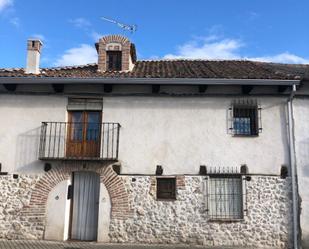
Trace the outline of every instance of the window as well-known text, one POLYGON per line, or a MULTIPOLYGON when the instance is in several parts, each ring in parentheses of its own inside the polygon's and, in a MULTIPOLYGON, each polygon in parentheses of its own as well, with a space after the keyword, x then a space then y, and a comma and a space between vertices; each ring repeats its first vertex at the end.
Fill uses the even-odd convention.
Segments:
POLYGON ((242 180, 241 176, 227 176, 225 177, 221 176, 216 177, 210 177, 208 187, 208 207, 209 215, 211 219, 229 220, 242 219, 243 217, 243 197, 242 180))
POLYGON ((107 67, 109 71, 121 71, 122 67, 122 52, 120 51, 107 51, 107 67))
POLYGON ((257 136, 261 130, 259 126, 260 116, 259 110, 261 110, 258 106, 256 101, 250 100, 243 101, 245 100, 236 102, 234 102, 231 108, 230 107, 231 112, 232 120, 230 129, 234 135, 255 136, 257 136))
MULTIPOLYGON (((98 111, 69 111, 68 114, 69 121, 66 128, 68 133, 68 138, 66 142, 66 157, 99 157, 100 155, 101 136, 102 120, 102 112, 98 111)), ((57 126, 55 129, 57 130, 57 126)))
POLYGON ((157 178, 157 199, 176 199, 176 178, 157 178))

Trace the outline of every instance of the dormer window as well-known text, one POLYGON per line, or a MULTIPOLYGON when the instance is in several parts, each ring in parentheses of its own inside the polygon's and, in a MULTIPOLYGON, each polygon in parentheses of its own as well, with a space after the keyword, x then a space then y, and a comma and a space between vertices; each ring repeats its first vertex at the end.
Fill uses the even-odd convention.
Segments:
POLYGON ((96 49, 98 53, 98 72, 104 72, 109 71, 118 72, 116 71, 127 72, 132 71, 136 62, 136 52, 134 44, 129 41, 126 37, 118 35, 111 35, 102 37, 96 45, 96 49))
POLYGON ((120 51, 106 51, 106 55, 107 63, 106 62, 109 71, 121 71, 122 69, 122 52, 120 51))

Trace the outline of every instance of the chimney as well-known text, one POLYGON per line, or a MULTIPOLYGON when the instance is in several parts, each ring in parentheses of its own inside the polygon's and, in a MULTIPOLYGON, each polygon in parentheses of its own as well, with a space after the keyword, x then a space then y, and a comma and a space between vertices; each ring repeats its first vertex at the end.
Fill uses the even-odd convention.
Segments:
POLYGON ((27 42, 27 56, 26 73, 29 74, 39 74, 40 72, 40 67, 39 69, 40 63, 40 57, 41 49, 43 44, 40 40, 36 39, 29 39, 27 42))
POLYGON ((126 72, 132 70, 136 61, 136 52, 134 44, 130 42, 128 38, 118 35, 110 35, 101 38, 98 43, 95 43, 98 54, 98 72, 113 71, 119 71, 126 72))

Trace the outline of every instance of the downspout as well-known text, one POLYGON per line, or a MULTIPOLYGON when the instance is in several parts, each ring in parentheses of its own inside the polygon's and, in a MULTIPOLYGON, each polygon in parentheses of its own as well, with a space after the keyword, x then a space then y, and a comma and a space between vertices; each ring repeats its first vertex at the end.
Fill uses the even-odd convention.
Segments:
POLYGON ((296 86, 294 83, 293 86, 292 91, 288 100, 287 106, 288 108, 288 121, 289 143, 290 165, 291 170, 292 190, 292 201, 293 223, 293 247, 294 249, 298 249, 299 248, 298 239, 298 195, 296 174, 296 165, 295 144, 294 126, 293 105, 293 100, 296 90, 296 86))

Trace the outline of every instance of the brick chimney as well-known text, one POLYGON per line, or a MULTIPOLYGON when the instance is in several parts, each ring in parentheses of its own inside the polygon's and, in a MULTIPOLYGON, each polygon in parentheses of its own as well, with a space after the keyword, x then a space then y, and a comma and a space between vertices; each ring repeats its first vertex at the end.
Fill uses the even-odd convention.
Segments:
POLYGON ((132 70, 136 61, 136 52, 134 44, 130 42, 128 38, 118 35, 110 35, 101 38, 98 43, 95 43, 98 54, 98 72, 113 71, 120 71, 124 72, 132 70))
POLYGON ((40 40, 36 39, 29 39, 27 42, 27 59, 26 70, 25 70, 27 74, 39 74, 40 72, 40 67, 39 69, 40 63, 40 59, 41 49, 43 44, 40 40))

